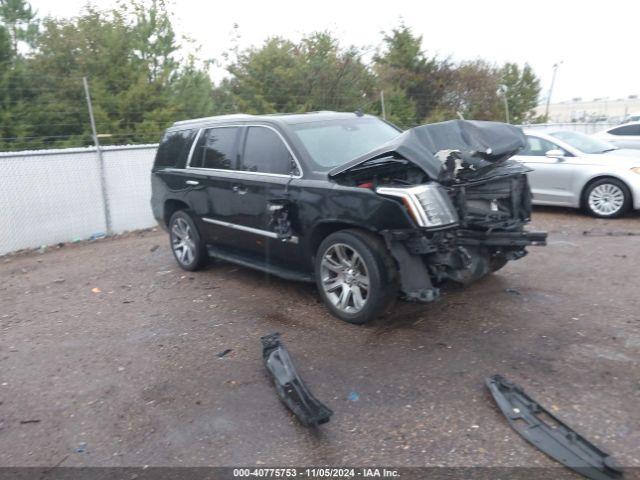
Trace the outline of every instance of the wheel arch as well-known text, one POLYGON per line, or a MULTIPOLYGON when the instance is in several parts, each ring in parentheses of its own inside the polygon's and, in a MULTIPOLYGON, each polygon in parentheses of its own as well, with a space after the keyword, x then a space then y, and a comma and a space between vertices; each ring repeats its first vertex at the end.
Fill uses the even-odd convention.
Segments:
POLYGON ((586 200, 585 196, 588 189, 592 184, 598 181, 608 179, 612 179, 622 183, 626 188, 630 196, 631 205, 634 205, 634 200, 633 193, 632 189, 625 180, 613 174, 599 174, 590 178, 583 186, 580 193, 580 208, 585 208, 586 204, 585 202, 586 200))
POLYGON ((175 199, 168 199, 164 201, 163 214, 164 225, 168 228, 171 217, 176 211, 181 210, 187 210, 189 207, 184 201, 175 199))
POLYGON ((319 246, 326 237, 338 231, 348 229, 360 229, 377 235, 378 231, 368 226, 353 222, 349 222, 334 220, 326 220, 318 223, 312 228, 307 245, 310 256, 311 263, 313 266, 315 255, 319 246))

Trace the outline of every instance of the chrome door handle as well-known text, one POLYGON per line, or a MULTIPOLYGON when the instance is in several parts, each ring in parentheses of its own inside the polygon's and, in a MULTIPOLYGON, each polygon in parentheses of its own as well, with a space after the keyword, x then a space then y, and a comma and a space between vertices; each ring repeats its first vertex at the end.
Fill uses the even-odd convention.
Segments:
POLYGON ((200 182, 193 180, 186 180, 185 184, 186 183, 188 185, 199 185, 200 182))

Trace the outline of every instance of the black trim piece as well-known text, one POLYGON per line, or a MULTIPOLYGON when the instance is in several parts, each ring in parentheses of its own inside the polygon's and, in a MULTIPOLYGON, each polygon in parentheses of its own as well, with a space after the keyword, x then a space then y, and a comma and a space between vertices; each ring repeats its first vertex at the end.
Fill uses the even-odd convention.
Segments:
POLYGON ((213 245, 208 245, 207 250, 209 256, 247 267, 259 270, 278 277, 288 280, 312 283, 314 280, 313 275, 288 269, 274 265, 265 261, 256 259, 254 260, 238 254, 229 252, 213 245))
POLYGON ((612 457, 595 446, 564 423, 526 394, 522 388, 499 375, 494 375, 486 380, 486 384, 500 409, 507 419, 511 427, 527 441, 552 458, 587 478, 594 480, 615 480, 623 478, 623 472, 612 457), (541 416, 553 421, 552 425, 546 424, 541 416))
POLYGON ((275 333, 261 337, 264 363, 274 382, 278 395, 288 408, 296 415, 303 425, 313 427, 328 422, 333 412, 313 396, 297 373, 291 358, 287 350, 281 342, 279 333, 275 333))

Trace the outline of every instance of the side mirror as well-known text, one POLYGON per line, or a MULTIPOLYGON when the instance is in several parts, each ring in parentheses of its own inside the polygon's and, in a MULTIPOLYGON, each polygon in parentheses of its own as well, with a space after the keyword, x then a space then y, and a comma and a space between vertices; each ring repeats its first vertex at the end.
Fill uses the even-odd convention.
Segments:
POLYGON ((554 149, 547 151, 544 155, 549 158, 561 159, 564 157, 564 153, 562 150, 558 149, 554 149))

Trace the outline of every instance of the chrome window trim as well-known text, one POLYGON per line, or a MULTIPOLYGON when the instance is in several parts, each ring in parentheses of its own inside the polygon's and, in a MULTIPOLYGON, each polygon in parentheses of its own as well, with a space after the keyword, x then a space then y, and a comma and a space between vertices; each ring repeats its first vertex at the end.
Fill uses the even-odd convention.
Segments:
POLYGON ((217 125, 202 127, 200 128, 192 145, 187 162, 186 169, 191 170, 197 170, 211 172, 231 172, 254 175, 262 175, 286 178, 302 178, 303 174, 303 170, 300 162, 287 141, 278 130, 271 126, 256 124, 238 124, 234 125, 217 125), (205 130, 216 128, 234 128, 251 127, 260 127, 269 129, 275 132, 288 150, 296 165, 299 173, 296 175, 279 174, 264 172, 255 172, 232 169, 220 169, 200 167, 191 167, 192 157, 194 153, 196 145, 199 140, 202 133, 205 130))
MULTIPOLYGON (((247 232, 271 238, 278 239, 278 234, 274 232, 255 228, 223 221, 210 218, 206 217, 201 217, 203 221, 209 223, 230 228, 247 232)), ((295 244, 298 244, 299 240, 298 236, 293 236, 284 241, 295 244)))

